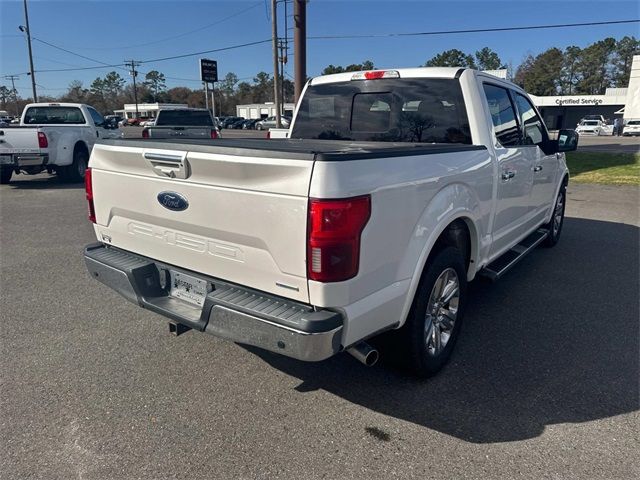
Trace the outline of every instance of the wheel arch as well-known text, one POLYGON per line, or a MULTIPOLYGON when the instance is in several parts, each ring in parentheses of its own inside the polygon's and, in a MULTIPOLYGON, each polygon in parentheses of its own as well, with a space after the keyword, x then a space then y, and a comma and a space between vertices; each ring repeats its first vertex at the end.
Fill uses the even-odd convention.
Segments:
MULTIPOLYGON (((475 277, 480 256, 481 242, 481 228, 479 211, 460 207, 450 211, 448 215, 441 216, 440 221, 434 226, 425 242, 416 262, 414 263, 415 267, 407 293, 403 309, 400 316, 400 327, 405 323, 421 278, 425 269, 433 255, 446 246, 452 245, 464 249, 463 254, 465 258, 468 282, 475 277)), ((426 209, 425 214, 429 214, 430 209, 426 209)))

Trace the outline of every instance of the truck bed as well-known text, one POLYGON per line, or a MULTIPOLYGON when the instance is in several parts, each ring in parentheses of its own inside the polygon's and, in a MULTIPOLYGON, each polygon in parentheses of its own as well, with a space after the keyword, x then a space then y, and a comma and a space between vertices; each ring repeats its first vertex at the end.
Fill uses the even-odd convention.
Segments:
POLYGON ((377 158, 381 156, 392 157, 437 154, 479 150, 485 150, 486 146, 461 144, 396 143, 390 142, 360 142, 339 140, 281 139, 222 139, 213 140, 183 139, 124 139, 106 140, 100 143, 108 145, 138 148, 172 150, 187 150, 191 152, 231 155, 240 155, 246 157, 279 158, 297 160, 322 161, 344 161, 377 158))

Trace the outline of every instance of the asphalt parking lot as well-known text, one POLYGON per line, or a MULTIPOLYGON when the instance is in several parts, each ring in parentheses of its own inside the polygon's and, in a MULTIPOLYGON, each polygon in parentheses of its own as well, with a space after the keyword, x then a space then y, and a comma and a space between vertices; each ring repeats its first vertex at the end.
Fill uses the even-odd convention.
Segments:
POLYGON ((639 199, 637 187, 570 185, 566 224, 558 247, 536 250, 499 283, 474 283, 466 320, 453 360, 436 378, 421 382, 385 364, 367 369, 346 353, 319 364, 307 364, 195 333, 172 337, 163 318, 132 305, 88 276, 81 256, 84 245, 94 241, 81 185, 64 185, 52 176, 18 177, 9 185, 0 187, 0 245, 2 334, 0 479, 273 479, 414 478, 499 479, 631 479, 640 477, 639 436, 639 199))

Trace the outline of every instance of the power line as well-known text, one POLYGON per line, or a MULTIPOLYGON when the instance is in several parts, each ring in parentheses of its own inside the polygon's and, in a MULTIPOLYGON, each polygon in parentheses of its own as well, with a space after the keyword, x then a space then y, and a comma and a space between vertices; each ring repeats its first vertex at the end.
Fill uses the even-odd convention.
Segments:
POLYGON ((563 28, 593 26, 621 24, 640 23, 640 19, 625 20, 563 24, 555 24, 513 27, 505 27, 474 29, 450 30, 426 32, 396 33, 365 34, 330 35, 314 36, 308 36, 307 39, 319 40, 334 39, 380 38, 414 36, 426 36, 473 33, 483 33, 513 31, 545 29, 563 28))
POLYGON ((147 63, 152 63, 175 59, 190 57, 204 54, 230 50, 235 49, 267 43, 271 43, 272 39, 263 40, 225 47, 216 49, 207 50, 185 54, 166 57, 154 59, 144 60, 140 62, 144 64, 147 63))

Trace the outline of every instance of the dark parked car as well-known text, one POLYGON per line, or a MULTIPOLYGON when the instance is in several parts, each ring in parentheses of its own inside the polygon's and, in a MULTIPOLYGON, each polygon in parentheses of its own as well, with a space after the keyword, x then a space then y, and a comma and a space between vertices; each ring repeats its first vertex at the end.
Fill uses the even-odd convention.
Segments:
POLYGON ((240 119, 232 123, 228 126, 228 128, 233 129, 242 129, 244 124, 247 121, 244 119, 240 119))
POLYGON ((249 119, 244 121, 242 128, 247 130, 251 130, 255 129, 255 124, 260 120, 258 119, 249 119))
POLYGON ((231 117, 226 117, 222 122, 221 128, 229 128, 230 126, 231 125, 239 120, 244 120, 244 117, 230 116, 231 117))

